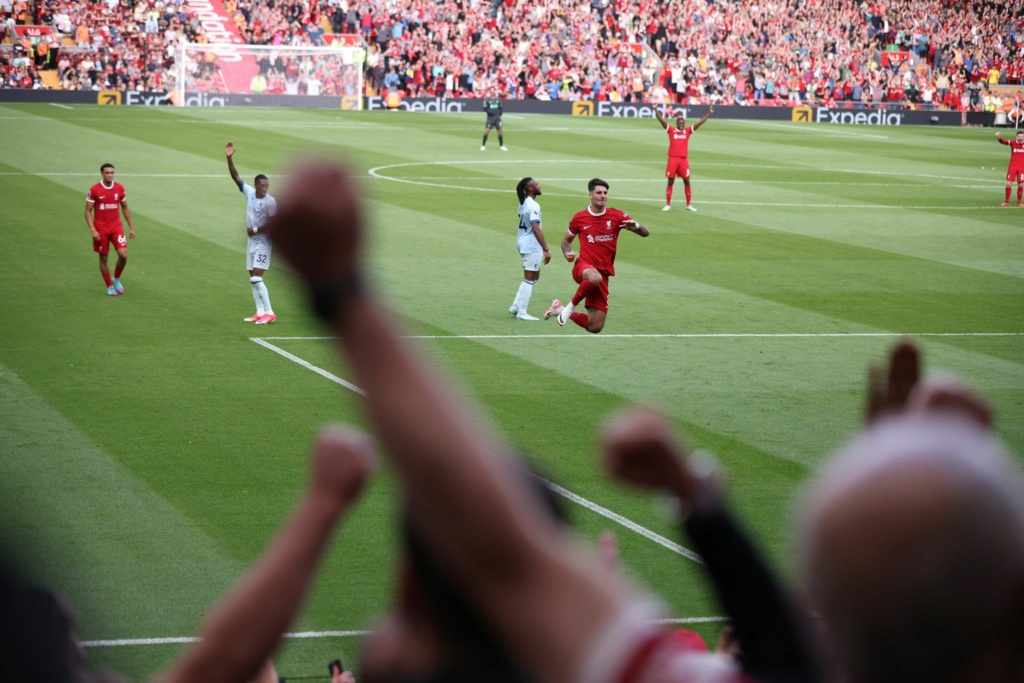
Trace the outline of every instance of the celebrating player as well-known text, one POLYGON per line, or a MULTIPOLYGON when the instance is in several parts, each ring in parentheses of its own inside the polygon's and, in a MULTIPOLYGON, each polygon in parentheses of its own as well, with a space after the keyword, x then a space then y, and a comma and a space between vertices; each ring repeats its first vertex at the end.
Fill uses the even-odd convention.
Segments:
POLYGON ((593 334, 598 333, 603 329, 608 310, 609 289, 608 278, 615 275, 614 264, 619 233, 623 228, 644 237, 650 236, 649 230, 622 211, 611 207, 607 207, 608 182, 595 177, 588 184, 590 205, 573 216, 560 246, 567 261, 573 264, 573 278, 579 285, 569 304, 563 306, 557 298, 544 313, 545 320, 556 315, 559 326, 564 326, 569 319, 593 334), (570 247, 576 234, 580 234, 580 252, 579 259, 570 247), (587 313, 575 312, 575 306, 585 300, 587 313))
POLYGON ((1011 195, 1011 183, 1016 182, 1017 186, 1017 207, 1024 207, 1022 200, 1024 196, 1024 130, 1018 130, 1015 140, 1005 140, 998 131, 995 135, 1000 143, 1011 147, 1011 157, 1006 177, 1005 200, 1001 206, 1005 207, 1009 206, 1011 195))
POLYGON ((522 259, 524 276, 516 297, 508 312, 518 319, 526 321, 540 320, 526 312, 532 293, 533 287, 539 279, 541 263, 548 264, 551 257, 541 226, 541 208, 535 198, 542 194, 541 187, 536 179, 527 176, 519 182, 516 189, 519 202, 519 221, 517 247, 522 259))
POLYGON ((666 131, 669 137, 668 160, 666 171, 667 182, 666 193, 666 204, 662 210, 670 211, 675 177, 682 177, 685 186, 686 210, 696 211, 691 202, 690 166, 687 160, 689 137, 709 119, 714 112, 713 105, 706 115, 691 127, 685 127, 685 119, 681 111, 676 114, 676 127, 672 128, 664 117, 662 112, 655 109, 655 116, 666 131))
POLYGON ((272 309, 268 291, 263 281, 263 273, 270 268, 272 246, 268 235, 261 231, 266 225, 270 217, 276 213, 277 203, 273 196, 269 195, 269 181, 266 175, 260 174, 255 176, 254 187, 247 185, 240 177, 233 162, 233 156, 236 150, 232 142, 228 141, 225 150, 230 176, 247 199, 246 223, 248 236, 247 263, 256 309, 256 315, 244 319, 245 322, 253 322, 260 324, 274 323, 277 319, 272 309))
POLYGON ((124 234, 120 214, 122 210, 129 227, 128 239, 134 240, 135 235, 131 213, 127 204, 125 189, 121 184, 114 182, 115 168, 111 163, 105 163, 100 167, 102 180, 90 188, 86 198, 85 219, 91 233, 94 252, 99 253, 99 269, 106 285, 108 296, 117 296, 125 291, 120 279, 127 261, 127 241, 124 234), (113 278, 111 278, 108 265, 108 254, 112 243, 118 256, 113 278))
POLYGON ((500 149, 503 151, 508 151, 504 144, 502 122, 501 118, 503 111, 503 106, 502 101, 499 97, 496 89, 492 87, 488 97, 483 100, 483 108, 486 113, 485 131, 482 139, 481 151, 485 150, 488 136, 492 129, 496 129, 498 133, 500 149))

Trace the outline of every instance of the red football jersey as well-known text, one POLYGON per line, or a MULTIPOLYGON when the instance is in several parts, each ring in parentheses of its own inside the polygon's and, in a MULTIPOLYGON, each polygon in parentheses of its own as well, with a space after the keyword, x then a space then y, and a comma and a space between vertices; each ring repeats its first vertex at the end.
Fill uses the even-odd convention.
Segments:
POLYGON ((694 126, 689 126, 681 130, 671 125, 666 128, 670 140, 668 152, 668 157, 679 157, 686 158, 688 154, 688 144, 690 136, 694 133, 694 126))
POLYGON ((1011 147, 1011 153, 1010 166, 1017 168, 1024 168, 1024 143, 1017 142, 1017 140, 1010 140, 1000 139, 1000 142, 1011 147))
POLYGON ((625 212, 611 207, 606 207, 604 212, 594 215, 589 206, 573 216, 568 227, 569 233, 580 236, 580 249, 579 258, 597 268, 601 273, 611 276, 615 276, 614 265, 618 236, 625 223, 632 220, 625 212))
POLYGON ((123 228, 120 213, 120 203, 126 199, 125 188, 120 184, 115 182, 109 189, 100 182, 91 187, 87 196, 87 201, 94 203, 94 224, 99 233, 123 228))

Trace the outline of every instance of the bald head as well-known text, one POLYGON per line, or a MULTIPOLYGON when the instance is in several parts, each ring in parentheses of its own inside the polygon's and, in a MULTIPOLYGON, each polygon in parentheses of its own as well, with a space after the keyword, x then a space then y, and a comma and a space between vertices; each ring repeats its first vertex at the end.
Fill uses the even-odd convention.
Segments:
POLYGON ((803 570, 813 606, 822 612, 840 667, 858 683, 1020 680, 1021 670, 1009 671, 1024 648, 1024 489, 1020 476, 997 441, 981 425, 956 417, 935 414, 898 417, 878 424, 844 450, 813 487, 802 518, 803 570))

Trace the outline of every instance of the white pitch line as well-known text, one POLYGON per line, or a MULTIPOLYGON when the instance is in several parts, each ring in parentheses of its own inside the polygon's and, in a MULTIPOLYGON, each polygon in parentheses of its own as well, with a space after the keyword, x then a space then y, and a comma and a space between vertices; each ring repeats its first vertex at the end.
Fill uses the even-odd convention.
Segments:
POLYGON ((267 342, 260 338, 250 338, 256 343, 308 369, 321 376, 365 397, 366 392, 357 386, 348 382, 343 379, 296 356, 274 345, 267 342))
MULTIPOLYGON (((590 335, 568 334, 478 335, 407 335, 403 339, 422 340, 449 340, 554 339, 578 339, 582 338, 595 339, 603 338, 648 339, 676 338, 691 339, 713 338, 717 339, 772 338, 878 338, 901 337, 1013 337, 1024 336, 1024 332, 942 332, 922 333, 900 332, 852 332, 848 333, 662 333, 640 334, 610 334, 590 335)), ((258 342, 262 340, 289 341, 309 341, 332 340, 337 338, 328 336, 272 336, 252 339, 258 342)))
MULTIPOLYGON (((956 206, 869 204, 838 204, 791 202, 758 202, 716 201, 704 200, 700 204, 727 206, 755 206, 761 208, 803 208, 875 210, 972 211, 1001 210, 999 206, 956 206)), ((368 170, 368 175, 376 179, 386 180, 399 183, 438 188, 493 193, 505 193, 509 191, 505 189, 476 187, 418 180, 385 175, 380 171, 417 166, 439 166, 492 164, 509 162, 489 160, 485 161, 469 160, 465 161, 441 161, 411 162, 378 166, 368 170)), ((938 178, 983 182, 985 179, 944 177, 918 174, 859 171, 845 171, 843 172, 873 174, 892 176, 938 178)), ((661 198, 617 196, 617 200, 661 203, 661 198)), ((576 160, 523 160, 518 163, 544 164, 549 163, 580 163, 576 160)), ((547 193, 547 196, 562 197, 577 197, 577 194, 547 193)), ((816 170, 795 167, 789 170, 816 170)), ((631 162, 613 162, 624 165, 631 162)))
MULTIPOLYGON (((699 564, 703 564, 699 555, 672 541, 626 518, 545 479, 541 478, 544 483, 555 492, 571 501, 580 505, 678 554, 699 564)), ((308 369, 361 395, 366 397, 366 391, 276 346, 265 341, 265 338, 251 338, 251 340, 291 360, 308 369)))
MULTIPOLYGON (((200 638, 193 636, 187 637, 167 637, 99 640, 81 641, 79 644, 85 647, 118 647, 152 645, 185 644, 200 642, 200 638)), ((366 637, 373 633, 369 630, 342 630, 338 631, 314 631, 286 633, 281 636, 287 639, 349 638, 354 637, 366 637)), ((703 617, 668 618, 654 620, 650 623, 669 625, 682 625, 712 623, 722 623, 731 621, 730 617, 720 616, 703 617)))
POLYGON ((541 478, 542 482, 554 492, 575 503, 585 508, 617 523, 626 528, 662 546, 699 564, 704 565, 702 558, 696 553, 624 517, 590 501, 552 482, 541 478))
POLYGON ((51 102, 50 105, 53 106, 68 110, 73 110, 73 108, 72 107, 63 105, 56 103, 51 102))

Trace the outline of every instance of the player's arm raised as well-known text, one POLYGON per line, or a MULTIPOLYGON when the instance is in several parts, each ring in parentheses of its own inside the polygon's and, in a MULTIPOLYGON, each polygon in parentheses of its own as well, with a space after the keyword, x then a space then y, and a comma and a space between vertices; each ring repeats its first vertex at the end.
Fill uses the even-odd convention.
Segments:
POLYGON ((229 141, 226 146, 225 150, 229 171, 232 179, 240 190, 243 188, 243 181, 237 171, 233 162, 233 156, 236 151, 233 142, 229 141))
POLYGON ((1000 132, 995 132, 995 136, 1000 143, 1001 144, 1008 145, 1009 141, 1002 138, 1000 132))
POLYGON ((654 112, 655 116, 664 129, 668 129, 668 123, 664 116, 665 105, 664 104, 661 110, 656 109, 655 107, 654 112))
POLYGON ((576 258, 576 254, 572 250, 571 245, 575 237, 574 233, 571 231, 567 231, 561 243, 561 249, 566 260, 570 263, 574 262, 576 258))
POLYGON ((695 131, 700 127, 711 117, 714 112, 714 106, 710 106, 707 114, 703 117, 693 126, 693 130, 695 131))

